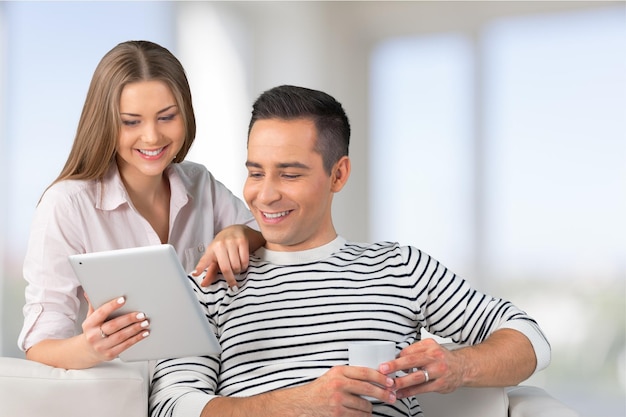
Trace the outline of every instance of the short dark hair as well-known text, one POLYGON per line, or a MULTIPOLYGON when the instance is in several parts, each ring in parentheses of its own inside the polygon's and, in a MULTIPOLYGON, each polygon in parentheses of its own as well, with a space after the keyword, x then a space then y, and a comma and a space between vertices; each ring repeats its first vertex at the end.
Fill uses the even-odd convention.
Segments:
POLYGON ((331 96, 321 91, 290 85, 281 85, 266 91, 260 95, 253 105, 252 114, 248 130, 248 137, 254 124, 257 120, 278 119, 288 120, 301 119, 312 119, 317 131, 317 142, 314 150, 321 154, 325 171, 330 175, 333 165, 342 157, 348 155, 350 135, 350 126, 348 118, 341 104, 331 96))

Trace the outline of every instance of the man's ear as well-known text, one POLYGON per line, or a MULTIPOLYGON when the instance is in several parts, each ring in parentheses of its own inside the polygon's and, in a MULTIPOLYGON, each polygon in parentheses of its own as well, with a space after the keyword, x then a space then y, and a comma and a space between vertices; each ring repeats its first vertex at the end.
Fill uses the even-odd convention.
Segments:
POLYGON ((331 191, 336 193, 340 191, 344 186, 347 182, 351 171, 351 164, 350 160, 348 156, 344 156, 335 164, 331 173, 331 191))

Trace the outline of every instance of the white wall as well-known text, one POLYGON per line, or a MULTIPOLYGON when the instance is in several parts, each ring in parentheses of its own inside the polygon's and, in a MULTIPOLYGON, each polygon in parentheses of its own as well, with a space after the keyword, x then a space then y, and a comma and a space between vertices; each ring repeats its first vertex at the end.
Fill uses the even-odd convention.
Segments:
MULTIPOLYGON (((4 279, 5 271, 3 267, 5 263, 4 261, 5 247, 5 226, 7 222, 6 217, 6 197, 3 197, 3 201, 0 205, 0 300, 4 300, 4 290, 5 284, 4 279)), ((6 142, 5 119, 5 100, 6 96, 5 91, 5 74, 6 70, 5 65, 5 60, 0 60, 0 149, 7 149, 8 145, 6 142)), ((4 6, 0 2, 0 56, 5 56, 5 42, 2 41, 6 36, 4 17, 4 6)), ((7 189, 6 184, 8 180, 8 175, 3 175, 0 171, 0 195, 7 196, 7 189)), ((0 152, 0 166, 6 166, 6 152, 0 152)), ((0 355, 2 352, 3 340, 5 336, 5 332, 0 330, 0 355)), ((0 329, 4 321, 3 317, 5 313, 4 309, 0 307, 0 329)))

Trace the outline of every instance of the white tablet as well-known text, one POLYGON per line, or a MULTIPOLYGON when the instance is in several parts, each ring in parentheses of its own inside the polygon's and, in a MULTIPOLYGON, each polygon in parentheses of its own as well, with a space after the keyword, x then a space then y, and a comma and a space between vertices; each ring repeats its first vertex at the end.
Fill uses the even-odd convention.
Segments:
POLYGON ((116 311, 116 315, 137 311, 145 313, 150 323, 150 335, 120 354, 120 359, 127 361, 136 361, 206 355, 221 352, 220 346, 210 326, 199 301, 193 291, 192 285, 177 256, 173 246, 167 244, 73 255, 69 256, 69 260, 91 303, 96 308, 111 300, 123 296, 127 299, 125 305, 116 311))

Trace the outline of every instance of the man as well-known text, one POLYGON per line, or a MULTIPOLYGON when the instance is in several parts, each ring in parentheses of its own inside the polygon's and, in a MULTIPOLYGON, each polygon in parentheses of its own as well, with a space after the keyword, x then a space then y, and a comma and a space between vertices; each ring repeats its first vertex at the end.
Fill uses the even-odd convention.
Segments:
POLYGON ((156 366, 151 397, 151 416, 273 416, 414 416, 422 414, 414 394, 432 391, 450 392, 461 386, 504 386, 517 384, 549 364, 551 348, 534 320, 507 301, 481 294, 421 250, 392 243, 362 244, 349 242, 336 234, 331 215, 332 198, 346 184, 351 170, 348 152, 350 126, 341 104, 323 92, 292 86, 280 86, 263 93, 254 104, 249 128, 247 165, 248 173, 243 195, 260 227, 267 244, 251 256, 249 269, 230 285, 223 278, 205 288, 196 277, 195 288, 221 344, 222 355, 162 361, 156 366), (396 342, 397 358, 374 369, 347 365, 347 343, 360 340, 390 340, 396 342), (420 329, 470 346, 451 352, 431 339, 421 340, 420 329), (370 402, 361 396, 371 396, 380 401, 370 402), (397 372, 395 379, 386 376, 397 372))

